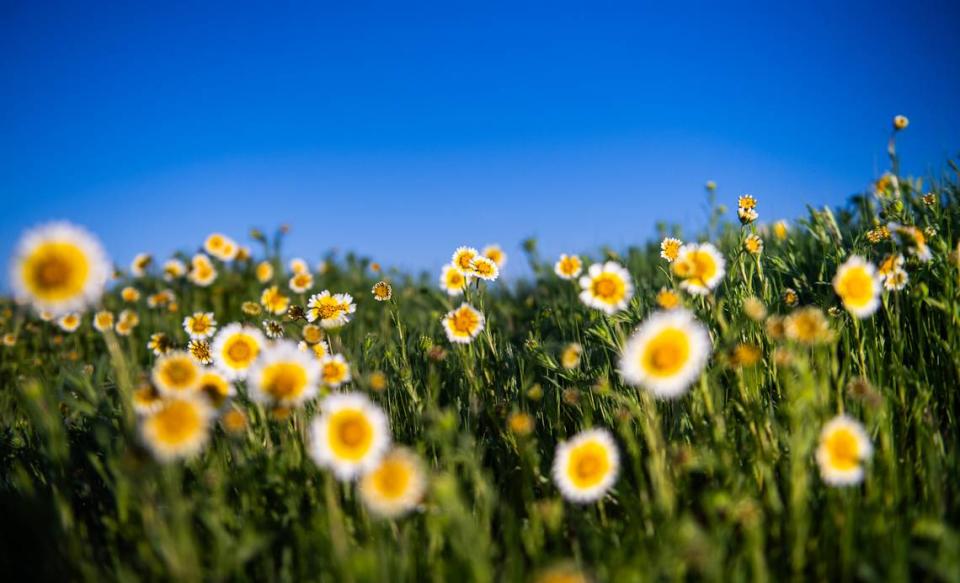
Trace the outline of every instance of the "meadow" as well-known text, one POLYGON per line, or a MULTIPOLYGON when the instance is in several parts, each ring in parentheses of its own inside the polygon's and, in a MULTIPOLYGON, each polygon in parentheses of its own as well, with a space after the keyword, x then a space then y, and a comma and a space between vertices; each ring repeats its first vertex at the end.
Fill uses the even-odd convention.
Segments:
POLYGON ((960 581, 960 398, 960 167, 948 160, 940 177, 899 176, 894 138, 907 124, 898 119, 891 134, 889 171, 844 203, 783 222, 764 215, 763 199, 706 184, 707 217, 699 233, 662 225, 657 239, 625 249, 543 258, 534 240, 524 241, 525 256, 506 257, 500 249, 465 240, 443 273, 406 274, 350 254, 293 260, 283 254, 284 227, 274 233, 214 234, 171 258, 141 255, 130 266, 114 266, 91 233, 58 222, 26 233, 11 264, 12 296, 2 301, 0 372, 0 567, 8 580, 509 581, 789 580, 960 581), (531 275, 505 282, 502 275, 526 261, 531 275))

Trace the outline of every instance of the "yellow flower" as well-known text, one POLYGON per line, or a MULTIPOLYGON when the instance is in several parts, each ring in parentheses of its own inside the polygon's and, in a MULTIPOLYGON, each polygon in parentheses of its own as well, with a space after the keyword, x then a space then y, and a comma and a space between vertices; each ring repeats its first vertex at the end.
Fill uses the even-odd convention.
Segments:
POLYGON ((457 296, 462 295, 468 284, 470 278, 451 265, 446 265, 443 269, 440 278, 440 285, 441 289, 451 296, 457 296))
POLYGON ((155 355, 159 356, 168 352, 171 347, 171 343, 167 335, 161 332, 152 334, 148 342, 147 346, 155 355))
POLYGON ((873 314, 879 306, 880 283, 874 266, 863 258, 854 254, 843 264, 839 267, 833 281, 833 286, 836 292, 841 299, 845 308, 856 317, 865 318, 873 314))
POLYGON ((705 295, 717 287, 725 274, 725 260, 718 250, 710 243, 701 244, 686 244, 681 247, 678 258, 672 263, 671 268, 674 274, 681 278, 681 287, 689 293, 697 295, 705 295))
POLYGON ((105 332, 114 328, 114 315, 112 312, 105 310, 100 310, 94 316, 93 325, 96 330, 100 332, 105 332))
POLYGON ((312 422, 310 430, 310 455, 319 466, 331 469, 339 480, 351 480, 376 467, 390 446, 390 437, 388 421, 382 410, 361 393, 335 393, 323 400, 320 407, 321 415, 312 422))
POLYGON ((571 280, 579 276, 582 271, 582 262, 578 255, 570 255, 562 254, 554 266, 554 272, 562 279, 571 280))
POLYGON ((141 296, 140 292, 136 288, 131 286, 127 286, 121 290, 121 297, 125 302, 129 303, 133 303, 138 301, 141 296))
POLYGON ((142 415, 154 412, 162 405, 163 401, 162 395, 157 391, 148 383, 144 383, 133 392, 132 399, 132 404, 134 411, 138 414, 142 415))
POLYGON ((133 330, 139 323, 139 317, 135 311, 129 310, 123 310, 120 314, 115 330, 120 336, 127 336, 131 334, 133 330))
POLYGON ((256 401, 271 405, 289 407, 299 405, 317 395, 320 370, 319 363, 313 358, 299 350, 296 345, 289 341, 277 341, 274 345, 266 348, 250 370, 248 378, 248 385, 252 398, 256 401))
POLYGON ((795 310, 784 319, 784 331, 787 338, 805 344, 814 344, 828 341, 833 337, 827 320, 821 309, 814 307, 805 307, 795 310))
POLYGON ((171 290, 163 290, 154 294, 153 294, 147 298, 147 305, 151 308, 163 307, 174 301, 175 297, 171 290))
POLYGON ((579 297, 585 305, 602 311, 609 315, 626 308, 633 295, 634 288, 629 272, 616 262, 609 261, 604 264, 594 264, 589 267, 587 275, 581 277, 579 281, 582 290, 579 297))
POLYGON ((388 380, 385 374, 379 371, 375 371, 369 375, 368 382, 371 390, 378 392, 382 392, 388 388, 388 380))
POLYGON ((662 239, 660 246, 660 257, 670 262, 672 262, 678 258, 680 249, 683 244, 681 240, 670 237, 662 239))
POLYGON ((755 209, 757 205, 757 201, 751 194, 745 194, 738 197, 738 208, 747 209, 755 209))
POLYGON ((406 448, 395 448, 383 457, 377 466, 362 476, 360 483, 359 490, 362 501, 372 513, 385 518, 396 518, 415 508, 421 500, 426 489, 426 478, 422 462, 418 456, 406 448))
POLYGON ((797 305, 799 301, 798 293, 794 289, 790 288, 785 288, 783 294, 783 300, 786 306, 793 307, 797 305))
POLYGON ((305 273, 309 273, 309 267, 306 261, 300 258, 292 258, 289 263, 289 268, 293 274, 305 273))
POLYGON ((97 239, 83 229, 68 223, 59 222, 47 224, 27 232, 21 238, 14 253, 10 275, 13 294, 18 302, 31 304, 37 311, 46 310, 56 317, 98 303, 112 270, 111 265, 97 239))
POLYGON ((848 416, 839 415, 826 424, 821 432, 819 445, 816 451, 816 459, 825 482, 834 486, 841 486, 857 484, 863 480, 864 474, 862 463, 872 456, 872 445, 862 425, 848 416))
POLYGON ((907 128, 909 121, 907 117, 903 115, 896 115, 893 119, 893 126, 895 131, 899 131, 907 128))
POLYGON ((752 344, 738 343, 734 348, 730 356, 730 363, 735 366, 741 366, 746 367, 755 365, 760 359, 762 355, 760 349, 752 344))
POLYGON ((147 274, 147 270, 153 261, 152 255, 145 253, 140 253, 135 256, 131 263, 130 269, 131 273, 134 277, 142 277, 147 274))
POLYGON ((789 226, 786 220, 780 220, 773 224, 773 234, 778 240, 783 241, 787 239, 789 230, 789 226))
POLYGON ((487 246, 482 250, 481 254, 485 257, 493 261, 501 271, 504 268, 507 261, 507 256, 499 244, 492 244, 487 246))
POLYGON ((553 478, 564 497, 573 502, 580 503, 593 502, 603 497, 616 481, 619 471, 619 452, 611 434, 606 429, 595 429, 581 432, 568 441, 561 442, 558 446, 552 469, 553 478))
POLYGON ((3 342, 4 346, 8 347, 12 347, 16 345, 17 340, 17 336, 12 333, 7 333, 3 335, 3 342))
POLYGON ((155 410, 144 417, 141 423, 141 432, 144 442, 157 458, 162 461, 169 461, 191 457, 200 452, 209 440, 209 424, 213 414, 209 406, 203 399, 193 395, 181 395, 176 397, 165 399, 155 410))
POLYGON ((309 322, 318 322, 322 328, 329 329, 343 326, 349 322, 352 314, 356 311, 356 307, 350 294, 345 293, 331 294, 327 289, 319 294, 315 294, 309 299, 306 317, 309 322))
POLYGON ((564 349, 561 356, 561 365, 566 369, 570 370, 575 368, 579 365, 582 352, 582 346, 578 343, 570 343, 564 349))
POLYGON ((174 258, 169 260, 164 263, 163 272, 163 276, 165 280, 170 281, 174 279, 182 277, 186 274, 186 267, 182 261, 174 258))
POLYGON ((531 434, 535 427, 535 420, 530 414, 522 412, 512 412, 507 419, 507 426, 511 433, 520 436, 526 436, 531 434))
POLYGON ((66 332, 70 333, 75 331, 80 325, 82 320, 79 314, 75 313, 69 313, 60 317, 57 322, 60 328, 66 332))
POLYGON ((222 414, 221 424, 225 431, 230 434, 236 436, 241 434, 247 430, 248 423, 246 414, 241 409, 233 408, 222 414))
POLYGON ((757 234, 750 234, 744 240, 744 249, 753 255, 760 255, 763 250, 763 241, 757 234))
POLYGON ((200 378, 199 388, 199 392, 205 396, 213 407, 218 408, 222 406, 226 400, 235 394, 235 390, 230 381, 218 372, 211 370, 205 370, 200 378))
POLYGON ((204 250, 211 255, 225 262, 235 259, 239 251, 239 247, 235 241, 228 237, 219 233, 213 233, 206 238, 204 245, 204 250))
POLYGON ((308 272, 304 272, 295 274, 294 274, 289 281, 289 286, 292 291, 296 293, 303 293, 312 288, 314 283, 313 276, 308 272))
POLYGON ((315 344, 322 341, 323 335, 321 328, 312 324, 306 324, 303 328, 301 333, 303 340, 311 344, 315 344))
POLYGON ((263 261, 258 263, 255 269, 255 276, 260 283, 266 283, 273 278, 274 270, 273 265, 267 261, 263 261))
POLYGON ((468 304, 464 303, 461 306, 447 313, 443 318, 442 323, 448 338, 451 342, 467 344, 477 337, 484 328, 485 322, 485 316, 468 304))
POLYGON ((479 256, 479 252, 474 248, 461 246, 455 251, 452 257, 451 264, 453 268, 459 270, 464 276, 471 276, 475 274, 473 268, 473 260, 479 256))
POLYGON ((170 351, 159 357, 152 370, 152 379, 154 384, 161 393, 169 395, 186 393, 194 391, 199 387, 201 371, 195 360, 187 352, 177 351, 170 351))
POLYGON ((656 297, 656 301, 659 307, 666 310, 674 309, 680 305, 680 297, 678 293, 673 290, 666 288, 661 288, 656 297))
POLYGON ((631 335, 624 346, 620 363, 620 373, 626 383, 643 387, 659 398, 676 398, 685 393, 691 384, 699 378, 712 352, 712 342, 706 329, 687 309, 676 309, 653 314, 631 335))
POLYGON ((196 254, 191 261, 192 267, 188 275, 188 279, 197 286, 206 287, 212 284, 215 280, 218 274, 213 264, 207 256, 202 254, 196 254))
POLYGON ((375 300, 382 302, 385 301, 389 301, 392 297, 392 288, 389 283, 382 281, 378 281, 373 287, 371 291, 375 300))
POLYGON ((342 355, 337 354, 335 355, 327 355, 320 360, 321 374, 321 380, 324 385, 333 388, 337 388, 351 380, 350 368, 345 359, 342 355))
POLYGON ((483 256, 477 255, 472 262, 472 273, 478 278, 487 281, 493 281, 497 279, 499 275, 499 269, 496 263, 492 260, 483 256))
POLYGON ((290 302, 289 298, 280 292, 279 287, 275 285, 263 290, 260 298, 260 302, 267 312, 277 315, 282 315, 286 312, 290 302))
POLYGON ((192 315, 184 318, 183 327, 189 336, 194 339, 203 339, 211 337, 216 331, 217 327, 217 323, 212 312, 197 312, 192 315))
POLYGON ((231 380, 245 379, 250 368, 257 359, 266 341, 261 332, 255 328, 244 326, 238 323, 232 323, 223 328, 217 335, 211 350, 215 364, 227 378, 231 380))

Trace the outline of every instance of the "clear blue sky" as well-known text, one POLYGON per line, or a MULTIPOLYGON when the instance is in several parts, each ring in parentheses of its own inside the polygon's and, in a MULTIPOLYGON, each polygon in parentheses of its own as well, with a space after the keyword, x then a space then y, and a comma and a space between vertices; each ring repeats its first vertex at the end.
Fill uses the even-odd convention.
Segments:
POLYGON ((892 115, 904 112, 912 122, 899 143, 907 172, 939 172, 946 157, 960 152, 960 9, 957 2, 789 3, 790 7, 715 7, 709 3, 643 10, 634 3, 439 3, 428 5, 338 3, 316 8, 305 2, 249 4, 151 3, 151 8, 4 0, 0 6, 0 256, 7 257, 21 229, 51 218, 69 218, 99 233, 114 259, 125 264, 139 250, 165 255, 176 248, 195 247, 210 230, 223 231, 245 241, 249 226, 293 225, 288 252, 317 260, 328 248, 354 249, 389 265, 437 271, 456 245, 501 242, 519 265, 518 242, 534 234, 547 254, 640 242, 651 236, 658 218, 692 227, 702 220, 703 183, 713 178, 729 204, 743 191, 758 195, 762 220, 797 216, 805 203, 838 204, 885 169, 884 149, 892 115))

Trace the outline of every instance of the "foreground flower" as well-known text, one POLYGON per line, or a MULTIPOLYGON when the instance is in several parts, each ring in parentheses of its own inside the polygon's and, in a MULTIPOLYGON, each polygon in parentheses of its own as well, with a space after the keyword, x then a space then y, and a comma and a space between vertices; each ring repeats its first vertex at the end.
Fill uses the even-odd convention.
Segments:
POLYGON ((267 312, 277 315, 281 315, 285 313, 288 307, 290 302, 289 298, 280 291, 278 286, 274 285, 263 290, 261 295, 260 302, 267 312))
POLYGON ((468 304, 464 303, 457 308, 447 313, 443 318, 442 323, 448 338, 451 342, 467 344, 471 342, 484 329, 485 323, 485 318, 481 313, 468 304))
POLYGON ((619 452, 611 434, 606 429, 595 429, 581 432, 568 441, 561 442, 558 446, 552 469, 554 481, 565 498, 575 503, 587 503, 596 501, 603 497, 616 481, 619 470, 619 452))
POLYGON ((705 295, 715 289, 725 275, 725 260, 718 250, 711 243, 687 244, 681 247, 677 260, 672 263, 672 272, 681 278, 680 286, 690 294, 705 295))
POLYGON ((823 480, 830 485, 839 486, 856 484, 862 481, 864 474, 862 463, 872 456, 872 445, 862 425, 855 420, 845 415, 839 415, 825 425, 820 435, 819 445, 816 451, 816 458, 823 480))
POLYGON ((319 294, 312 295, 308 302, 307 318, 308 322, 317 322, 324 330, 343 326, 349 322, 352 314, 356 311, 356 307, 350 294, 345 293, 331 294, 327 289, 319 294))
POLYGON ((579 282, 582 289, 579 297, 585 305, 602 311, 609 315, 626 308, 633 295, 634 288, 629 272, 616 262, 609 261, 603 264, 594 264, 589 267, 587 275, 580 278, 579 282))
POLYGON ((628 384, 641 386, 659 398, 675 398, 681 396, 701 374, 712 352, 712 344, 707 330, 687 309, 676 309, 671 311, 654 313, 630 337, 624 347, 620 363, 620 373, 628 384))
POLYGON ((746 251, 753 255, 760 255, 763 250, 763 241, 757 234, 751 234, 746 237, 743 244, 746 251))
POLYGON ((330 394, 321 404, 321 415, 312 422, 310 430, 310 455, 315 462, 322 467, 330 468, 339 480, 350 480, 376 467, 389 447, 391 440, 387 418, 381 409, 361 393, 330 394))
MULTIPOLYGON (((351 380, 351 375, 349 366, 345 358, 339 354, 334 355, 325 355, 320 359, 321 375, 321 383, 332 388, 337 388, 351 380)), ((325 350, 325 346, 321 347, 325 350)))
POLYGON ((554 266, 554 272, 562 279, 571 280, 579 276, 582 271, 582 262, 578 255, 570 255, 562 254, 554 266))
POLYGON ((833 280, 833 288, 841 299, 844 306, 850 313, 859 318, 866 318, 872 315, 880 305, 879 297, 881 288, 879 278, 873 265, 860 256, 853 255, 839 267, 833 280))
POLYGON ((445 265, 442 270, 440 278, 440 285, 441 289, 451 296, 457 296, 462 295, 469 282, 469 278, 459 270, 450 265, 445 265))
POLYGON ((25 233, 21 238, 11 259, 10 282, 14 297, 19 303, 30 304, 38 311, 45 310, 56 316, 83 309, 99 302, 112 269, 109 261, 98 240, 84 229, 65 222, 55 222, 38 227, 25 233))
POLYGON ((359 490, 362 501, 373 514, 387 518, 395 518, 412 510, 421 500, 426 489, 426 477, 422 462, 416 454, 405 448, 395 448, 382 458, 377 466, 364 475, 359 485, 359 490))
POLYGON ((276 406, 290 407, 299 405, 317 395, 320 367, 316 359, 298 349, 296 345, 289 341, 279 341, 263 351, 262 356, 249 371, 248 382, 251 397, 256 401, 276 406))
POLYGON ((216 331, 217 327, 217 323, 212 312, 197 312, 189 316, 185 317, 183 323, 183 328, 192 339, 205 339, 211 337, 216 331))
POLYGON ((505 267, 507 260, 507 255, 503 250, 499 244, 492 244, 485 247, 481 252, 483 256, 493 261, 501 271, 505 267))
POLYGON ((463 275, 468 276, 474 275, 474 271, 473 262, 475 258, 479 256, 479 252, 474 248, 470 247, 459 247, 454 253, 451 260, 451 265, 456 269, 460 271, 463 275))
POLYGON ((230 380, 244 379, 266 343, 266 339, 258 329, 235 323, 224 327, 213 342, 212 353, 214 362, 219 370, 230 380))
POLYGON ((192 392, 198 388, 201 374, 201 370, 197 363, 187 352, 179 351, 170 351, 158 358, 153 368, 151 377, 155 387, 162 393, 168 395, 174 395, 192 392))
POLYGON ((182 395, 163 400, 155 409, 144 417, 141 422, 141 433, 144 443, 160 461, 169 461, 192 457, 201 451, 209 439, 209 426, 214 413, 204 399, 196 395, 182 395))
POLYGON ((678 239, 670 237, 666 237, 661 241, 660 248, 660 257, 670 262, 676 260, 679 255, 679 251, 683 243, 678 239))

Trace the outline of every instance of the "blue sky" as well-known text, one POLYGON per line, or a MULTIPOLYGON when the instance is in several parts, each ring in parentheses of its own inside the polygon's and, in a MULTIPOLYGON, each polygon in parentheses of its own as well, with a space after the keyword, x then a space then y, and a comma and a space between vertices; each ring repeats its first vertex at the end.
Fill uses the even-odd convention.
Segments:
POLYGON ((713 178, 727 204, 746 191, 759 197, 762 220, 798 216, 806 204, 839 204, 882 172, 891 116, 904 112, 912 121, 899 143, 907 172, 940 173, 946 157, 960 153, 960 10, 956 2, 793 3, 790 7, 684 3, 655 9, 612 3, 478 3, 314 5, 300 2, 262 4, 158 3, 148 8, 6 1, 0 4, 0 116, 0 256, 8 256, 21 230, 49 219, 66 217, 98 233, 115 260, 125 264, 140 250, 164 255, 195 246, 214 229, 245 241, 249 228, 292 224, 288 253, 317 259, 331 247, 362 252, 386 265, 436 271, 458 244, 502 243, 519 264, 518 243, 536 235, 546 255, 643 242, 659 219, 695 228, 702 222, 703 183, 713 178))

